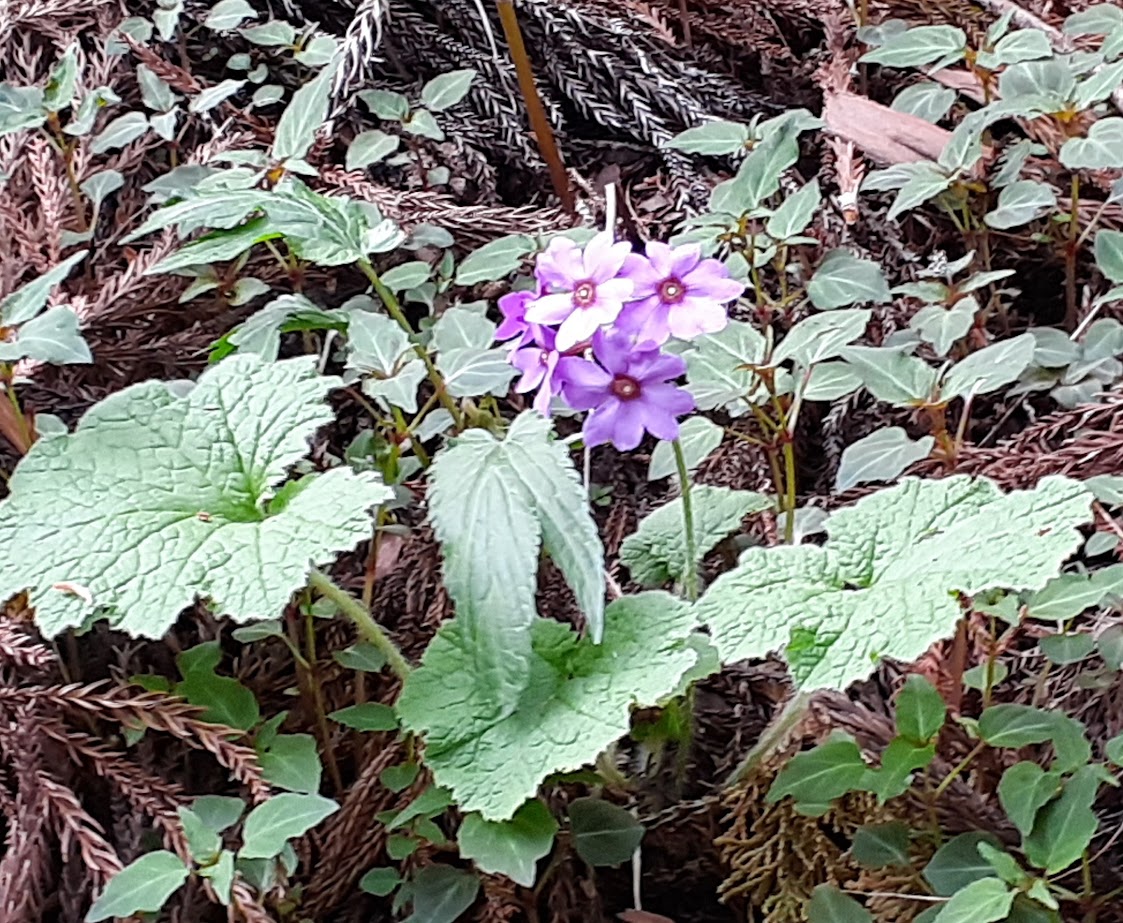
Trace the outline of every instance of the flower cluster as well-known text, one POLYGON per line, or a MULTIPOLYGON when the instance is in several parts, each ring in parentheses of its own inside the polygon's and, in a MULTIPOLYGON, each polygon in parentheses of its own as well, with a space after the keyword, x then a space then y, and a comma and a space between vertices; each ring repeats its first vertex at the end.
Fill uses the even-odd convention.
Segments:
POLYGON ((514 389, 521 394, 536 391, 532 406, 547 416, 553 399, 559 395, 575 410, 590 411, 583 432, 588 446, 611 442, 620 450, 635 449, 646 432, 667 441, 678 437, 678 418, 695 407, 690 394, 671 383, 685 372, 684 360, 661 349, 670 338, 685 340, 722 330, 727 322, 726 304, 740 295, 744 286, 730 278, 723 263, 702 256, 698 245, 673 246, 649 241, 645 255, 634 253, 627 242, 616 242, 604 231, 582 248, 568 238, 555 238, 535 264, 536 290, 509 293, 498 301, 504 319, 495 336, 509 346, 511 362, 522 374, 514 389))

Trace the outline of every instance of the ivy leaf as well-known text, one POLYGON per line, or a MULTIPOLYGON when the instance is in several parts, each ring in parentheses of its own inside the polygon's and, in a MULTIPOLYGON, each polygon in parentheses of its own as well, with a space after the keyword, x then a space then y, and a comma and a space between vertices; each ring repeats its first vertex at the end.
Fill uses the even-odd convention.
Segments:
POLYGON ((421 92, 421 104, 433 111, 442 111, 456 105, 466 96, 477 73, 473 68, 449 71, 434 78, 424 85, 421 92))
POLYGON ((440 863, 432 863, 421 868, 410 880, 410 890, 412 895, 413 911, 402 923, 455 923, 475 901, 480 885, 479 879, 470 873, 440 863))
POLYGON ((529 680, 515 710, 505 717, 496 717, 493 688, 473 671, 474 652, 458 618, 444 624, 405 684, 396 708, 406 729, 426 735, 426 761, 437 783, 451 788, 463 811, 478 811, 487 820, 508 820, 550 773, 576 770, 594 759, 602 749, 628 732, 632 705, 653 705, 676 688, 680 677, 696 662, 696 652, 686 643, 696 625, 689 606, 666 593, 652 591, 616 600, 605 611, 604 638, 599 646, 554 620, 538 619, 532 624, 529 680))
POLYGON ((847 250, 840 248, 828 252, 807 287, 807 294, 816 308, 827 310, 865 302, 877 304, 888 303, 891 299, 889 287, 881 268, 876 262, 855 257, 847 250))
POLYGON ((776 803, 789 795, 798 802, 823 804, 859 788, 869 768, 863 760, 859 749, 853 738, 842 732, 834 732, 829 740, 808 751, 796 754, 783 767, 767 793, 766 802, 776 803))
POLYGON ((171 895, 183 885, 189 876, 189 870, 175 854, 163 849, 145 855, 128 865, 114 876, 91 907, 85 918, 86 923, 93 923, 118 917, 130 917, 139 913, 153 913, 160 910, 171 895))
POLYGON ((87 412, 72 434, 37 442, 14 473, 0 519, 0 540, 10 551, 0 563, 0 598, 29 590, 39 628, 48 638, 95 617, 106 617, 114 627, 141 637, 159 638, 197 598, 209 599, 215 610, 241 622, 273 618, 305 582, 312 562, 327 564, 338 553, 369 537, 371 520, 367 510, 391 494, 372 474, 358 475, 343 467, 305 478, 279 498, 276 487, 307 450, 307 439, 333 416, 323 398, 340 380, 316 374, 316 356, 268 364, 249 356, 234 356, 205 372, 187 395, 163 382, 149 381, 121 390, 87 412))
POLYGON ((887 348, 852 346, 843 350, 843 358, 858 372, 864 386, 878 399, 901 406, 924 403, 930 396, 937 379, 937 372, 921 359, 887 348))
POLYGON ((768 219, 765 226, 766 233, 778 241, 786 240, 802 233, 807 227, 819 206, 822 199, 818 181, 814 180, 787 197, 768 219))
POLYGON ((615 866, 630 859, 644 837, 644 828, 630 812, 619 806, 595 797, 585 797, 574 800, 569 807, 569 819, 575 849, 582 859, 594 866, 615 866))
POLYGON ((1017 180, 1004 187, 999 194, 997 207, 983 218, 988 226, 996 229, 1005 230, 1021 226, 1047 213, 1056 207, 1057 202, 1054 190, 1045 184, 1029 180, 1017 180))
MULTIPOLYGON (((629 569, 633 580, 644 586, 658 586, 668 581, 681 579, 692 562, 688 561, 684 527, 683 499, 676 497, 643 519, 635 532, 624 540, 620 548, 620 560, 629 569)), ((772 508, 773 502, 760 493, 697 484, 691 490, 696 551, 699 560, 729 534, 737 530, 746 515, 772 508)))
POLYGON ((678 133, 663 145, 686 153, 718 156, 735 154, 743 150, 750 140, 750 133, 745 124, 716 120, 678 133))
POLYGON ((0 326, 9 327, 21 325, 38 315, 46 306, 52 290, 66 278, 74 267, 89 253, 86 249, 74 254, 30 282, 15 290, 0 302, 0 326))
POLYGON ((879 47, 863 55, 859 61, 894 67, 918 67, 950 58, 945 64, 953 63, 964 55, 967 43, 966 35, 961 28, 944 25, 914 27, 890 37, 879 47))
POLYGON ((844 491, 858 484, 876 481, 894 481, 912 464, 929 456, 935 441, 932 436, 925 436, 913 441, 901 427, 884 427, 850 445, 843 451, 836 479, 836 490, 844 491))
POLYGON ((951 184, 951 177, 935 165, 925 162, 910 165, 908 180, 901 186, 887 214, 888 220, 894 220, 904 213, 928 201, 948 189, 951 184))
POLYGON ((942 120, 947 114, 957 97, 956 92, 933 81, 928 81, 908 86, 897 95, 891 104, 892 110, 911 114, 934 124, 942 120))
POLYGON ((198 865, 208 865, 216 859, 222 848, 222 840, 218 833, 209 828, 206 824, 195 812, 188 808, 180 806, 177 811, 191 857, 198 865))
POLYGON ((247 815, 243 830, 243 845, 238 855, 240 859, 270 858, 280 855, 289 840, 302 835, 324 819, 339 810, 339 805, 330 799, 314 794, 284 793, 273 796, 256 807, 247 815))
POLYGON ((896 701, 896 724, 898 733, 913 743, 925 745, 931 742, 938 734, 946 719, 947 709, 945 702, 934 686, 920 675, 910 675, 906 681, 896 701))
POLYGON ((918 332, 922 340, 931 344, 937 355, 942 356, 946 355, 953 345, 968 333, 974 322, 975 315, 978 309, 978 303, 972 296, 961 300, 951 307, 940 305, 929 305, 920 309, 910 320, 909 326, 918 332))
POLYGON ((911 865, 908 849, 909 843, 909 829, 900 821, 861 826, 855 833, 851 849, 851 853, 856 861, 864 867, 873 869, 894 866, 906 867, 911 865))
POLYGON ((221 833, 237 822, 240 818, 245 808, 243 801, 239 798, 228 796, 207 795, 196 798, 191 805, 191 809, 195 816, 209 829, 216 833, 221 833))
POLYGON ((1005 920, 1010 911, 1016 892, 998 878, 988 877, 970 883, 950 898, 933 919, 933 923, 994 923, 1005 920))
POLYGON ((972 595, 991 588, 1036 589, 1044 584, 1081 542, 1077 526, 1088 520, 1090 496, 1081 484, 1065 478, 1044 478, 1035 490, 1002 494, 992 481, 958 476, 936 481, 906 480, 831 515, 826 527, 829 537, 827 545, 747 549, 737 568, 719 577, 696 606, 699 620, 708 625, 724 662, 764 656, 799 640, 801 653, 795 682, 804 689, 843 688, 866 677, 883 657, 913 662, 935 641, 950 635, 961 615, 954 591, 972 595), (1002 557, 989 553, 995 546, 1005 549, 1002 557))
POLYGON ((398 724, 392 708, 382 703, 366 702, 332 712, 329 717, 345 726, 362 731, 384 731, 397 730, 398 724))
POLYGON ((1009 819, 1025 838, 1032 831, 1038 812, 1059 793, 1062 780, 1061 774, 1055 770, 1047 772, 1034 762, 1023 761, 1015 764, 1004 772, 998 787, 998 796, 1002 807, 1009 819))
POLYGON ((516 418, 503 442, 481 429, 469 430, 440 452, 434 460, 429 498, 430 517, 444 556, 443 580, 456 608, 460 652, 470 654, 472 680, 489 691, 500 718, 511 713, 532 676, 531 625, 536 616, 538 549, 543 544, 573 587, 595 642, 602 631, 604 591, 603 548, 578 478, 563 444, 550 439, 550 422, 528 410, 516 418), (499 554, 496 541, 507 543, 499 554))
POLYGON ((1000 341, 971 354, 954 366, 947 374, 941 386, 941 396, 946 400, 966 396, 970 393, 981 394, 989 393, 1015 381, 1032 361, 1037 342, 1032 334, 1024 333, 1018 336, 1000 341))
POLYGON ((1087 848, 1098 828, 1099 821, 1092 807, 1102 780, 1101 767, 1084 765, 1065 783, 1060 797, 1045 806, 1037 816, 1032 832, 1024 840, 1023 845, 1027 858, 1036 866, 1045 870, 1045 875, 1054 875, 1076 862, 1087 848))
POLYGON ((772 363, 779 364, 790 359, 805 369, 838 355, 844 347, 864 333, 872 312, 864 309, 846 309, 807 317, 795 325, 786 335, 773 354, 772 363))
POLYGON ((536 799, 524 803, 509 821, 488 821, 478 814, 471 814, 466 817, 457 834, 457 842, 461 856, 474 861, 477 867, 486 873, 505 875, 524 887, 532 887, 535 881, 537 861, 550 853, 559 826, 544 803, 536 799))
MULTIPOLYGON (((721 444, 723 436, 723 429, 706 417, 698 415, 689 418, 680 424, 679 440, 688 472, 691 472, 721 444)), ((672 443, 661 439, 653 450, 647 477, 649 481, 660 479, 676 473, 677 467, 672 443)))
POLYGON ((322 766, 314 736, 307 734, 279 734, 272 739, 267 746, 257 745, 258 757, 265 779, 275 787, 298 793, 315 793, 319 791, 322 773, 322 766))
POLYGON ((952 838, 937 851, 923 871, 923 875, 938 896, 950 897, 976 881, 993 876, 993 866, 979 853, 978 844, 985 842, 1001 849, 1002 843, 992 834, 979 831, 971 831, 952 838))
POLYGON ((202 643, 182 653, 176 658, 178 667, 184 678, 182 682, 176 684, 175 693, 183 697, 191 704, 204 709, 202 720, 242 730, 250 730, 260 719, 259 705, 251 690, 234 678, 218 675, 215 670, 222 656, 218 640, 202 643))
POLYGON ((1123 165, 1123 117, 1109 117, 1094 122, 1085 138, 1072 138, 1065 142, 1060 151, 1058 156, 1063 166, 1070 170, 1085 169, 1113 169, 1123 165))
POLYGON ((463 260, 458 268, 455 280, 458 285, 472 285, 486 281, 494 281, 504 278, 522 266, 522 260, 537 248, 533 237, 521 233, 496 239, 472 252, 463 260))
POLYGON ((433 347, 440 353, 460 348, 486 349, 494 340, 496 325, 486 317, 478 312, 462 308, 451 308, 444 311, 433 326, 431 331, 433 347))

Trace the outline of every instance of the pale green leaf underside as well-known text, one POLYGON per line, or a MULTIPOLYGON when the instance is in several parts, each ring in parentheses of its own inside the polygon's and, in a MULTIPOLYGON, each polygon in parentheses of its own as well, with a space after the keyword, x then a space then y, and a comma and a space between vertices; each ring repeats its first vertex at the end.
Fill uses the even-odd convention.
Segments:
POLYGON ((954 591, 972 595, 989 588, 1040 589, 1081 542, 1076 527, 1089 519, 1090 495, 1080 483, 1059 477, 1044 478, 1035 490, 1002 494, 991 481, 957 476, 931 482, 909 478, 832 515, 827 526, 830 539, 824 547, 807 546, 748 549, 736 569, 720 577, 697 605, 699 621, 708 625, 724 662, 763 656, 798 641, 798 682, 803 689, 843 688, 869 675, 881 657, 913 662, 934 642, 951 634, 961 613, 954 591))
POLYGON ((311 563, 326 563, 370 534, 370 509, 390 494, 374 477, 339 468, 309 479, 280 511, 267 515, 268 502, 292 465, 306 454, 311 434, 333 417, 323 398, 340 380, 316 375, 315 356, 267 364, 249 355, 232 357, 204 374, 186 397, 180 398, 163 382, 140 383, 115 394, 89 411, 72 434, 38 442, 11 478, 11 496, 0 505, 0 542, 8 551, 0 563, 0 598, 29 589, 39 629, 49 638, 100 615, 131 635, 159 638, 196 598, 208 598, 216 611, 242 622, 275 617, 305 582, 311 563))
POLYGON ((680 676, 694 664, 696 654, 687 641, 695 623, 689 606, 668 594, 655 591, 619 599, 606 609, 604 641, 598 646, 561 623, 543 619, 533 622, 530 680, 513 714, 496 718, 490 703, 493 692, 472 677, 472 654, 458 618, 444 625, 425 653, 422 664, 408 679, 397 706, 404 727, 426 735, 426 761, 437 784, 450 788, 462 811, 478 811, 489 821, 509 818, 549 774, 580 768, 628 731, 631 706, 655 704, 676 687, 680 676))

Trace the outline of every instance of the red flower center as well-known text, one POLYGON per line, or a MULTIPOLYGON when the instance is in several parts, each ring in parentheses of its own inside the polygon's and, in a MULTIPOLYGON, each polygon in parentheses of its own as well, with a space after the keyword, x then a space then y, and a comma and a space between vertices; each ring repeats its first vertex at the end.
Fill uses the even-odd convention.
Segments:
POLYGON ((641 390, 640 384, 634 379, 625 375, 617 375, 613 380, 610 386, 610 389, 613 395, 622 400, 631 400, 640 396, 641 390))
POLYGON ((666 303, 675 304, 682 301, 686 293, 686 288, 682 282, 677 278, 671 277, 662 282, 659 289, 659 294, 662 301, 666 303))
POLYGON ((596 287, 593 282, 585 281, 577 285, 573 293, 573 301, 579 307, 586 308, 592 305, 596 300, 596 287))

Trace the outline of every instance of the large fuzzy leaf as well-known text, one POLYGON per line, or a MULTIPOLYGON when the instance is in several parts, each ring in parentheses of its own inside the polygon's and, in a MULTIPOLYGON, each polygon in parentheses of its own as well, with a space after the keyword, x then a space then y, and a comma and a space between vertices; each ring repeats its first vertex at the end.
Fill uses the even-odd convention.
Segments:
POLYGON ((1077 482, 1056 476, 1043 479, 1035 490, 1002 494, 991 481, 960 476, 934 481, 907 480, 830 516, 827 545, 748 549, 736 569, 720 577, 697 605, 699 620, 708 625, 724 662, 762 656, 785 647, 798 684, 804 689, 841 688, 866 677, 883 657, 914 661, 934 642, 951 634, 962 613, 955 592, 971 595, 990 588, 1040 589, 1082 541, 1076 527, 1089 519, 1091 495, 1077 482))
POLYGON ((132 635, 159 638, 197 597, 209 599, 215 610, 241 622, 276 617, 306 579, 312 562, 326 563, 370 534, 370 509, 390 495, 375 477, 338 468, 277 490, 291 466, 307 453, 309 437, 333 416, 323 399, 340 380, 316 375, 314 356, 266 365, 253 356, 236 356, 207 371, 186 397, 164 382, 143 382, 116 393, 89 411, 72 434, 37 442, 10 480, 11 496, 0 505, 0 542, 7 551, 0 563, 0 598, 29 590, 40 630, 49 637, 100 616, 132 635))

